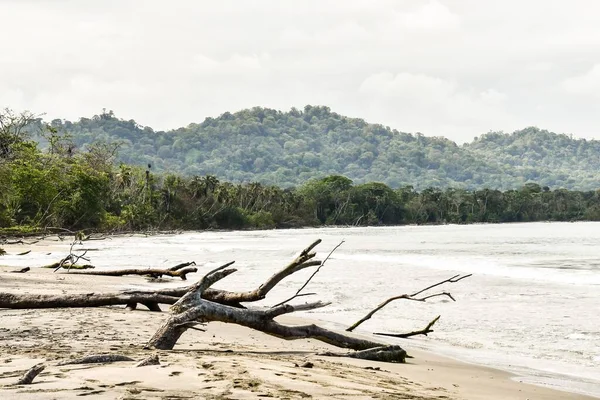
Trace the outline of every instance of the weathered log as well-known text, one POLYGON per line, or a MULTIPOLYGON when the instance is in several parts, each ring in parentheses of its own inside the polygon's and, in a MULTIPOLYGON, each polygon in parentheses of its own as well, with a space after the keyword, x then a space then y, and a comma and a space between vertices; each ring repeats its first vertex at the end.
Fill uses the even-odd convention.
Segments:
POLYGON ((159 278, 163 276, 175 277, 179 277, 183 280, 187 280, 187 274, 197 272, 197 267, 184 267, 186 268, 174 269, 159 269, 155 268, 137 269, 136 268, 115 270, 99 270, 75 272, 71 274, 106 276, 115 276, 113 277, 129 275, 148 276, 154 278, 159 278))
POLYGON ((342 334, 322 328, 313 324, 297 326, 285 326, 273 320, 275 316, 302 310, 314 309, 328 305, 324 303, 312 303, 298 306, 284 305, 277 308, 265 310, 241 309, 200 299, 193 307, 182 313, 170 316, 150 340, 146 347, 167 350, 173 349, 177 341, 188 328, 190 322, 209 322, 216 321, 228 323, 233 323, 251 328, 282 339, 291 340, 312 338, 339 347, 360 350, 376 347, 381 347, 382 343, 375 342, 342 334))
MULTIPOLYGON (((209 301, 203 298, 203 293, 213 284, 234 272, 233 269, 224 269, 230 264, 226 264, 208 273, 183 296, 171 309, 174 314, 169 317, 151 338, 146 347, 167 350, 173 349, 182 334, 195 323, 218 321, 218 322, 233 323, 244 326, 287 340, 313 338, 338 347, 360 350, 383 346, 382 344, 333 332, 313 324, 298 326, 286 326, 274 321, 275 317, 296 311, 310 310, 326 306, 330 303, 317 302, 294 306, 286 304, 265 310, 241 309, 209 301)), ((302 254, 309 255, 305 250, 297 260, 302 260, 302 254)))
POLYGON ((16 385, 20 385, 31 384, 33 381, 37 376, 39 374, 44 370, 46 366, 42 363, 41 363, 34 366, 25 373, 16 383, 16 385))
POLYGON ((59 366, 82 364, 107 363, 127 361, 136 361, 129 357, 121 355, 115 354, 102 354, 100 355, 92 355, 79 358, 71 360, 67 360, 60 362, 55 365, 59 366))
POLYGON ((373 361, 397 363, 404 363, 407 356, 406 351, 399 346, 395 345, 391 346, 382 346, 360 351, 341 353, 329 352, 321 353, 317 354, 323 356, 342 357, 348 357, 373 361))
POLYGON ((60 295, 23 294, 8 293, 0 293, 0 308, 23 309, 56 308, 75 308, 96 307, 120 305, 130 305, 134 303, 140 303, 145 305, 153 311, 160 311, 157 304, 174 304, 180 298, 155 293, 145 294, 101 293, 70 294, 60 295))

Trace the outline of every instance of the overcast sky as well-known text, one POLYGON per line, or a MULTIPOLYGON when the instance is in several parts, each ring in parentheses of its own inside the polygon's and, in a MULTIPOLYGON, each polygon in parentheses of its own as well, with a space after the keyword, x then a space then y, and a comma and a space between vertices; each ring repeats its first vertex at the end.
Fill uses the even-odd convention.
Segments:
POLYGON ((148 0, 0 0, 2 51, 0 58, 0 106, 46 114, 46 118, 74 119, 99 113, 104 108, 115 110, 116 115, 160 130, 179 127, 230 111, 257 106, 286 110, 308 104, 329 106, 335 112, 384 124, 402 131, 444 136, 462 143, 491 130, 513 131, 531 125, 574 136, 600 139, 600 1, 594 0, 431 0, 248 1, 148 0))

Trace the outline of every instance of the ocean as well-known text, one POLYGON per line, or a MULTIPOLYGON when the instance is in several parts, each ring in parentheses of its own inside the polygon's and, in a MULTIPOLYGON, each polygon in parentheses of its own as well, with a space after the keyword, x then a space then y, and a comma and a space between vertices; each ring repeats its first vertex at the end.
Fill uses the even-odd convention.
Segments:
MULTIPOLYGON (((344 241, 304 290, 316 295, 298 298, 297 302, 321 300, 332 302, 331 306, 303 314, 329 327, 346 328, 388 297, 410 293, 457 274, 474 274, 466 280, 436 288, 430 292, 450 291, 457 302, 445 297, 432 298, 425 303, 401 300, 391 303, 358 328, 357 333, 387 332, 398 333, 419 330, 438 315, 442 315, 431 334, 410 339, 385 339, 402 345, 410 353, 411 348, 430 350, 460 360, 515 372, 517 380, 600 397, 600 223, 579 222, 575 223, 547 223, 382 227, 362 228, 336 228, 227 232, 208 231, 171 235, 115 237, 107 240, 85 242, 82 248, 90 248, 91 263, 100 267, 167 267, 182 262, 195 260, 201 272, 235 259, 237 272, 215 286, 232 290, 251 290, 289 262, 305 247, 318 238, 323 242, 316 248, 319 259, 324 259, 335 246, 344 241)), ((309 269, 293 275, 276 287, 260 305, 269 306, 289 297, 303 284, 314 269, 309 269)), ((27 257, 3 256, 3 265, 28 266, 55 262, 59 257, 55 254, 27 257)), ((63 243, 65 254, 70 246, 63 243)), ((175 280, 171 285, 182 285, 175 280)))

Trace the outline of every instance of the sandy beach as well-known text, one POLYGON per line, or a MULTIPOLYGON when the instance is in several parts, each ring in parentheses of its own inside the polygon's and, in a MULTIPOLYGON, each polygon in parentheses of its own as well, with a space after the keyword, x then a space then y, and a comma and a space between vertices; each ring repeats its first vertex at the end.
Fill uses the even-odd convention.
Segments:
MULTIPOLYGON (((318 398, 386 399, 587 399, 591 398, 527 384, 505 372, 464 363, 425 352, 412 350, 409 339, 402 344, 412 358, 405 364, 390 364, 316 355, 335 348, 315 340, 286 341, 236 325, 216 323, 207 324, 205 332, 187 331, 173 351, 144 350, 144 345, 168 314, 143 310, 127 311, 122 306, 83 309, 0 310, 0 399, 65 399, 86 396, 101 399, 176 399, 187 398, 232 399, 270 398, 285 399, 318 398), (92 354, 117 354, 127 356, 136 361, 95 364, 58 366, 58 362, 92 354), (32 366, 42 362, 47 366, 31 385, 14 385, 19 377, 32 366), (135 368, 136 362, 154 354, 158 355, 161 365, 135 368)), ((45 294, 114 292, 132 285, 156 287, 162 284, 139 277, 113 277, 79 276, 36 268, 24 274, 11 273, 14 267, 0 267, 0 292, 45 294)), ((290 324, 300 323, 302 319, 286 316, 280 321, 290 324)), ((12 252, 23 251, 22 245, 4 246, 5 250, 12 252)), ((31 247, 36 251, 54 251, 42 243, 31 247)), ((197 279, 202 275, 194 274, 189 279, 197 279)))

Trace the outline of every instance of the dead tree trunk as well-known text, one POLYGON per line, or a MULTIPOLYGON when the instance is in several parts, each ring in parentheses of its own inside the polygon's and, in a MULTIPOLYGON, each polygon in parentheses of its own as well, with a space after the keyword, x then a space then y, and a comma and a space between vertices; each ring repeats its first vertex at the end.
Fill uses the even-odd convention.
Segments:
POLYGON ((160 269, 156 268, 138 269, 134 268, 117 270, 105 270, 101 271, 96 269, 95 270, 76 272, 69 272, 72 274, 105 276, 122 276, 129 275, 148 276, 154 278, 159 278, 163 276, 175 277, 179 277, 183 280, 187 280, 187 274, 197 272, 197 267, 182 267, 178 269, 160 269))
POLYGON ((274 321, 275 317, 296 311, 310 310, 329 305, 325 303, 317 302, 294 306, 287 304, 265 310, 242 309, 212 302, 202 298, 202 294, 213 284, 236 271, 235 269, 224 269, 229 265, 224 265, 208 273, 183 296, 171 309, 174 314, 167 319, 150 340, 146 347, 167 350, 172 350, 182 334, 198 323, 217 321, 242 325, 287 340, 313 338, 338 347, 347 348, 355 350, 365 350, 371 348, 380 348, 383 353, 388 348, 383 344, 334 332, 317 326, 313 324, 298 326, 286 326, 274 321))
POLYGON ((23 309, 56 308, 75 308, 96 307, 120 305, 129 305, 140 303, 146 306, 153 311, 161 311, 157 304, 174 304, 180 298, 155 293, 137 294, 109 293, 95 293, 55 295, 18 294, 4 293, 0 293, 0 308, 23 309))
POLYGON ((297 311, 313 309, 325 306, 325 303, 310 303, 298 306, 285 305, 280 308, 271 309, 267 311, 235 308, 230 306, 214 303, 201 299, 194 306, 185 312, 170 316, 149 341, 146 347, 168 350, 173 348, 183 333, 190 327, 201 322, 210 322, 215 321, 238 324, 284 339, 289 340, 313 338, 338 347, 359 350, 385 346, 384 344, 342 334, 325 329, 313 324, 297 326, 285 326, 273 320, 275 316, 297 311))

